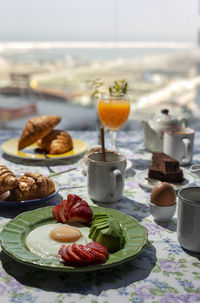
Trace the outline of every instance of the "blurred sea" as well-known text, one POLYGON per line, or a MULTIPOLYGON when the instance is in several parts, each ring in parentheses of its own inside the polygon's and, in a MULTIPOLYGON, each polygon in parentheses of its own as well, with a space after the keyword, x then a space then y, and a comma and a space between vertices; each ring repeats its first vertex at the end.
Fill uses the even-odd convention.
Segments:
MULTIPOLYGON (((35 63, 66 62, 73 65, 83 66, 96 61, 105 62, 119 60, 119 59, 128 60, 136 58, 142 58, 146 56, 168 54, 181 54, 196 49, 196 45, 194 43, 182 42, 157 42, 118 42, 114 43, 110 42, 29 42, 0 42, 0 65, 8 62, 20 64, 21 63, 35 63)), ((20 97, 7 97, 0 95, 0 104, 11 103, 15 104, 29 101, 37 103, 38 115, 49 114, 61 114, 63 118, 61 127, 65 129, 96 129, 96 109, 94 108, 84 107, 80 105, 74 105, 71 103, 64 103, 57 100, 44 100, 39 98, 31 97, 31 101, 22 96, 20 97)), ((0 127, 9 128, 22 128, 29 117, 26 117, 9 121, 5 121, 0 127)), ((129 121, 124 127, 124 129, 134 129, 141 128, 140 124, 136 121, 129 121)))
POLYGON ((133 58, 154 55, 180 53, 196 48, 195 43, 185 42, 114 42, 43 42, 7 42, 1 43, 0 41, 0 58, 16 61, 31 61, 48 62, 60 60, 64 60, 70 56, 76 61, 76 60, 83 63, 96 60, 104 61, 122 58, 123 59, 133 58))

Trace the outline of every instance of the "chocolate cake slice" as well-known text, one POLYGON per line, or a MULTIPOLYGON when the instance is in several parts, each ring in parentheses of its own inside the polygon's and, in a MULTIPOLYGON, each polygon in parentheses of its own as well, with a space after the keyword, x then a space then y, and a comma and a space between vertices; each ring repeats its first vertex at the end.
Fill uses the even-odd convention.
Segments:
POLYGON ((149 178, 153 178, 158 180, 167 182, 178 183, 182 182, 184 180, 183 176, 183 172, 181 168, 179 166, 179 162, 171 157, 163 153, 153 153, 152 160, 152 164, 150 168, 149 167, 148 176, 149 178))
POLYGON ((178 170, 179 168, 179 162, 175 159, 163 153, 153 153, 152 160, 152 165, 156 167, 160 170, 164 172, 164 173, 169 172, 174 172, 178 170))

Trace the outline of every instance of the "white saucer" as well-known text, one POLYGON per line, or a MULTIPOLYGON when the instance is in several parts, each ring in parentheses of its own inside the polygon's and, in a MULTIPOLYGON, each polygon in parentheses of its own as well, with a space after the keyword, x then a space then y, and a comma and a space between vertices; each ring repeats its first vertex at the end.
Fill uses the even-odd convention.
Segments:
MULTIPOLYGON (((79 162, 81 169, 83 175, 86 176, 87 174, 87 167, 83 159, 83 157, 79 162)), ((131 161, 127 159, 127 165, 125 171, 126 173, 132 166, 132 161, 131 161)))
MULTIPOLYGON (((161 181, 155 179, 151 179, 147 180, 148 176, 148 169, 141 171, 136 173, 136 179, 141 187, 147 190, 152 190, 155 186, 157 184, 161 182, 161 181)), ((184 179, 185 179, 183 182, 179 183, 170 183, 174 188, 176 191, 183 188, 188 186, 194 183, 194 179, 192 175, 190 175, 187 171, 183 169, 184 179)))

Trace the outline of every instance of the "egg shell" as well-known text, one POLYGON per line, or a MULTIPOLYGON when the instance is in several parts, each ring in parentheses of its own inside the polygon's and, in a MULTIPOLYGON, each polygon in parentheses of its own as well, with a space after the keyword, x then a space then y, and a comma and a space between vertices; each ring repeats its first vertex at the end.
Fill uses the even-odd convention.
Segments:
POLYGON ((160 206, 170 206, 176 204, 176 194, 174 189, 173 186, 168 183, 164 182, 161 182, 154 187, 151 193, 150 200, 151 203, 160 206))

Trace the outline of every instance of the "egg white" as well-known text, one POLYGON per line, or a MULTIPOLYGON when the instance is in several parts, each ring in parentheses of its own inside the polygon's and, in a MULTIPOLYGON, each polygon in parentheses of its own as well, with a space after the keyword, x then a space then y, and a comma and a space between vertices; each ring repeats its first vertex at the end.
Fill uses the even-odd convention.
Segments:
MULTIPOLYGON (((75 242, 58 242, 54 240, 50 237, 50 232, 54 229, 58 227, 63 225, 62 223, 57 223, 55 224, 49 224, 38 227, 30 232, 26 238, 26 244, 29 250, 33 253, 43 258, 52 259, 59 259, 58 252, 62 245, 64 244, 68 245, 73 243, 75 242)), ((78 244, 82 244, 85 245, 89 242, 91 241, 88 236, 89 234, 89 228, 79 223, 71 225, 65 224, 63 224, 66 226, 78 228, 82 235, 77 241, 74 241, 78 244)))

